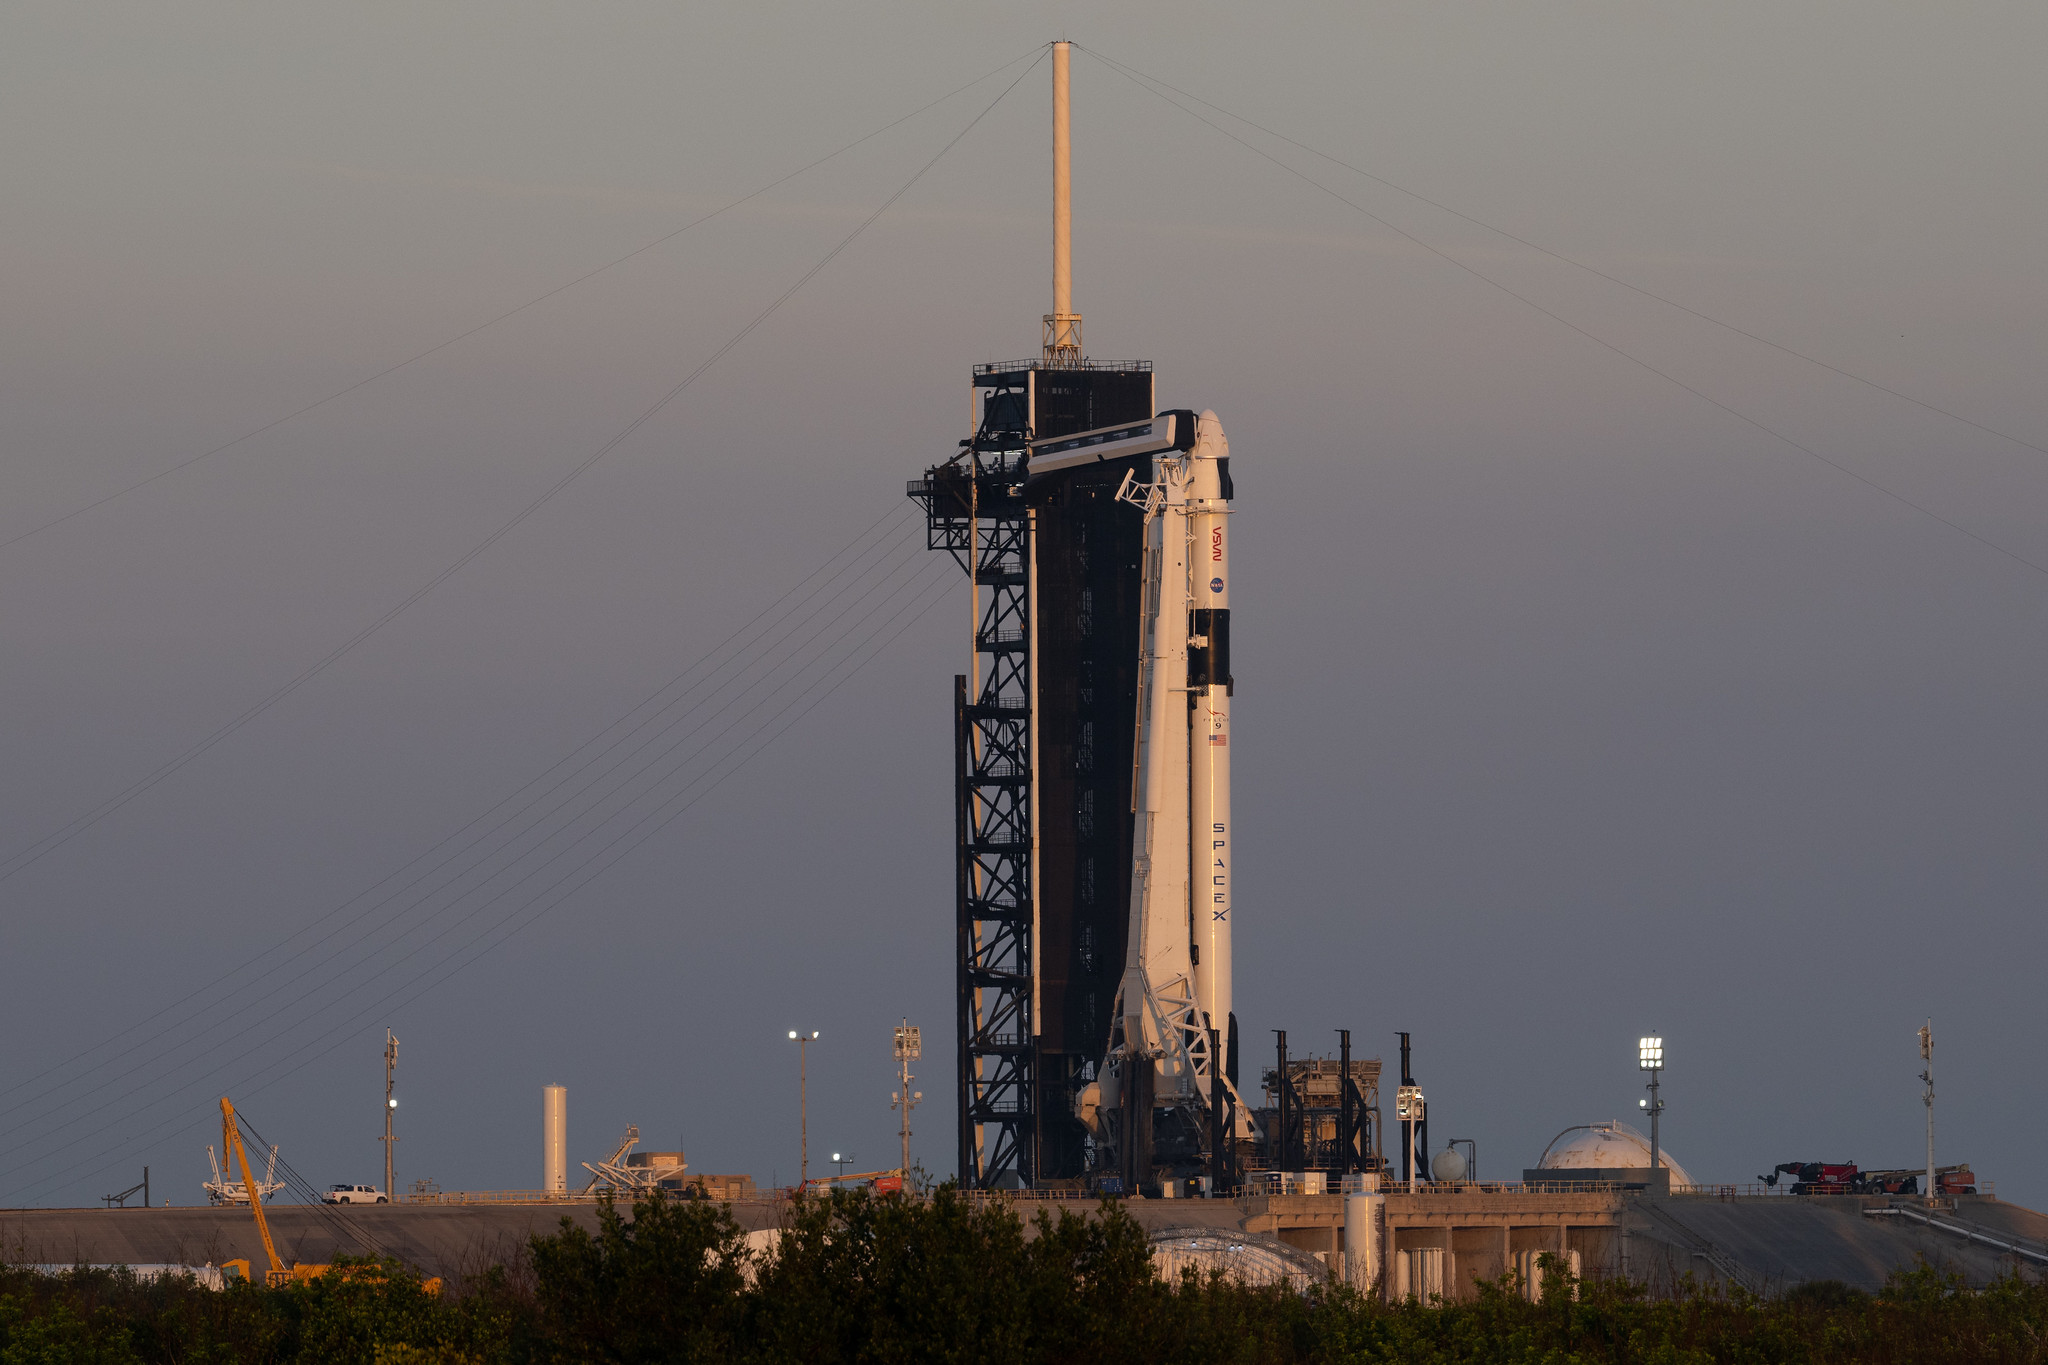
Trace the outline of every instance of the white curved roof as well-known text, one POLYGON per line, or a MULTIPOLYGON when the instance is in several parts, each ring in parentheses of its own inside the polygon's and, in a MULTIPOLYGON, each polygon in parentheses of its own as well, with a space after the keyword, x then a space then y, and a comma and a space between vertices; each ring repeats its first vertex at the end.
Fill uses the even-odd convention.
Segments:
POLYGON ((1300 1293, 1329 1281, 1330 1269, 1311 1254, 1269 1235, 1212 1227, 1178 1226, 1157 1230, 1149 1236, 1152 1259, 1161 1278, 1171 1283, 1178 1280, 1181 1269, 1191 1267, 1205 1278, 1213 1270, 1246 1285, 1285 1284, 1300 1293))
MULTIPOLYGON (((1570 1128, 1559 1134, 1546 1149, 1536 1166, 1540 1169, 1609 1169, 1648 1168, 1650 1164, 1649 1141, 1643 1134, 1620 1121, 1610 1121, 1570 1128)), ((1671 1170, 1671 1182, 1676 1187, 1695 1183, 1668 1151, 1660 1147, 1658 1161, 1671 1170)))

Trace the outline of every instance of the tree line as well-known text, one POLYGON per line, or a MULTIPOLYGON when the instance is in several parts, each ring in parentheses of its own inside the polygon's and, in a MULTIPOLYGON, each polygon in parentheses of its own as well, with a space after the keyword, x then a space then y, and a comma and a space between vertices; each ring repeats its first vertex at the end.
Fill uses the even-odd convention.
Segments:
POLYGON ((1455 1365, 1900 1362, 2048 1363, 2048 1287, 2015 1275, 1981 1290, 1924 1264, 1871 1295, 1834 1282, 1811 1283, 1770 1299, 1700 1288, 1662 1299, 1620 1280, 1574 1284, 1553 1265, 1540 1302, 1529 1302, 1507 1282, 1481 1284, 1473 1301, 1387 1306, 1336 1283, 1305 1294, 1188 1273, 1171 1283, 1155 1275, 1146 1232, 1114 1204, 1095 1216, 1041 1212, 1030 1230, 1009 1206, 974 1203, 945 1188, 926 1201, 841 1192, 800 1205, 775 1249, 755 1253, 725 1207, 653 1196, 625 1210, 604 1204, 595 1232, 570 1224, 530 1240, 524 1256, 436 1292, 396 1262, 277 1289, 239 1283, 217 1293, 181 1279, 140 1282, 130 1273, 81 1269, 56 1276, 0 1267, 0 1365, 193 1365, 320 1361, 324 1365, 537 1365, 542 1362, 959 1365, 1109 1365, 1391 1362, 1455 1365))

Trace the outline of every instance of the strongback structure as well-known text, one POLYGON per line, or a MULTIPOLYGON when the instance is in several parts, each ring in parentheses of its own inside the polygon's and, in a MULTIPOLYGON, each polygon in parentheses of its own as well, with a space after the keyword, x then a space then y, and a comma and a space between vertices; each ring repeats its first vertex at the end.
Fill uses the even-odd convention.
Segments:
POLYGON ((1152 416, 1154 397, 1150 364, 1090 362, 1057 346, 1050 324, 1042 359, 975 367, 978 425, 955 457, 926 471, 908 490, 927 510, 930 547, 949 551, 970 577, 975 625, 972 672, 955 677, 955 909, 960 1180, 987 1189, 1082 1176, 1085 1132, 1074 1115, 1073 1093, 1101 1067, 1127 935, 1142 513, 1115 497, 1131 459, 1026 478, 1030 443, 1152 416))

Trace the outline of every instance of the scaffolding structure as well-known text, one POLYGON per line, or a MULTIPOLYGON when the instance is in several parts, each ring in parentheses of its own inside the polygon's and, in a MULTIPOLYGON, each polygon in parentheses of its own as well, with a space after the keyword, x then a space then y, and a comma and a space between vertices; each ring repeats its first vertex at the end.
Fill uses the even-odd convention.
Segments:
POLYGON ((955 935, 959 1177, 964 1188, 1027 1188, 1047 1179, 1079 1178, 1087 1160, 1071 1097, 1100 1064, 1127 911, 1129 777, 1123 739, 1096 764, 1094 735, 1126 735, 1134 703, 1135 611, 1136 557, 1138 519, 1113 503, 1105 465, 1089 473, 1102 490, 1073 476, 1027 482, 1030 443, 1151 412, 1152 378, 1149 363, 1054 359, 977 365, 978 423, 957 454, 909 483, 908 494, 926 510, 929 548, 949 552, 969 578, 973 627, 971 672, 955 676, 955 935), (1049 633, 1052 677, 1042 677, 1041 631, 1049 633), (1047 751, 1056 755, 1053 772, 1041 768, 1047 751))
POLYGON ((1033 1178, 1034 1116, 1032 696, 1030 517, 1017 483, 1029 442, 1028 403, 1000 388, 985 399, 981 424, 958 458, 930 470, 908 490, 928 511, 928 548, 948 551, 970 577, 973 630, 972 673, 955 676, 956 1000, 959 1178, 966 1188, 1028 1186, 1033 1178))

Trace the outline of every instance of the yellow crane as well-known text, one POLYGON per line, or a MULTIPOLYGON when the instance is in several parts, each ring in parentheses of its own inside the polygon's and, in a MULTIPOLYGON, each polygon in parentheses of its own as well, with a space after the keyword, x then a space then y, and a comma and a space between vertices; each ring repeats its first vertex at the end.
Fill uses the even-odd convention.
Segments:
MULTIPOLYGON (((219 1102, 222 1114, 224 1163, 231 1175, 235 1162, 239 1164, 268 1265, 265 1284, 275 1287, 313 1280, 334 1268, 326 1264, 295 1264, 287 1266, 277 1252, 263 1207, 261 1188, 254 1180, 245 1145, 241 1139, 232 1101, 224 1095, 219 1102)), ((346 1267, 340 1272, 345 1278, 383 1281, 386 1275, 379 1266, 346 1267)), ((244 1279, 253 1279, 250 1263, 244 1259, 223 1261, 222 1268, 237 1267, 244 1279)), ((438 1296, 444 1284, 438 1276, 421 1280, 421 1286, 427 1294, 438 1296)))
MULTIPOLYGON (((277 1252, 263 1207, 261 1189, 254 1180, 245 1145, 241 1138, 233 1104, 227 1096, 219 1100, 222 1114, 224 1163, 232 1171, 234 1162, 238 1162, 268 1264, 266 1283, 275 1286, 316 1278, 330 1268, 325 1265, 295 1265, 288 1268, 277 1252)), ((252 1278, 247 1260, 236 1260, 224 1264, 238 1266, 246 1278, 252 1278)))

